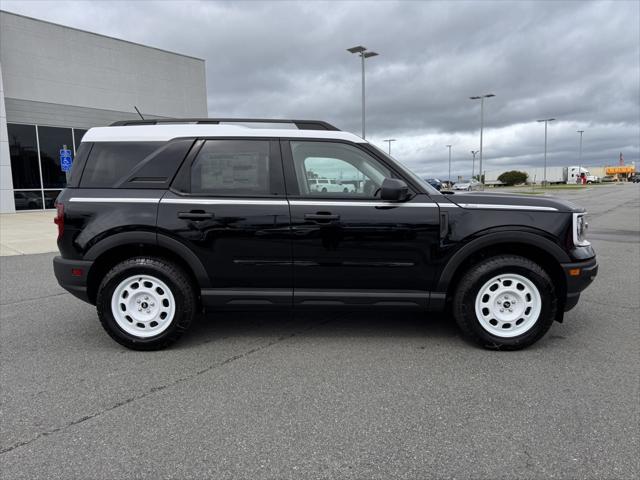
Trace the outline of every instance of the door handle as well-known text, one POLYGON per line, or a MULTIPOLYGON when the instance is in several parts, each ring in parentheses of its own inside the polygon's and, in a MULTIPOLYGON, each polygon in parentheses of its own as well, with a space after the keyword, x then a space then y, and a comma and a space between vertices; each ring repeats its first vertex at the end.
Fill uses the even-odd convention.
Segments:
POLYGON ((193 210, 188 212, 178 212, 178 218, 182 219, 201 220, 212 219, 214 216, 214 214, 210 212, 206 212, 203 210, 193 210))
POLYGON ((318 222, 328 222, 338 220, 340 219, 340 215, 334 214, 329 213, 331 212, 319 212, 315 214, 305 214, 304 216, 305 220, 308 220, 318 222))

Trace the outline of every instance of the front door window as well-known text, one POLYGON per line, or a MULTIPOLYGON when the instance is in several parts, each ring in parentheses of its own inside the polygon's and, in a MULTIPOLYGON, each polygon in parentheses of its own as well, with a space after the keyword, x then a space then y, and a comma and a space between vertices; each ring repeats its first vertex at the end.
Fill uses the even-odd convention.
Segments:
POLYGON ((372 199, 376 197, 384 179, 391 176, 391 172, 376 160, 357 148, 347 144, 328 142, 298 141, 291 141, 291 148, 298 185, 301 196, 318 197, 365 198, 372 199))

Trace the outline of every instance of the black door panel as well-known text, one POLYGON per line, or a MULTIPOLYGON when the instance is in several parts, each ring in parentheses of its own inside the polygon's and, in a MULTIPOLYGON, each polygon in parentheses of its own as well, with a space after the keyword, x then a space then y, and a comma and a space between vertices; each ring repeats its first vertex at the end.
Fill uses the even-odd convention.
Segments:
POLYGON ((292 256, 289 206, 284 194, 284 181, 278 141, 261 139, 235 139, 205 140, 197 155, 186 161, 176 178, 175 189, 164 196, 160 203, 158 222, 159 232, 169 235, 187 245, 200 259, 208 274, 210 287, 201 293, 206 304, 235 305, 244 303, 258 305, 290 303, 292 294, 292 256), (270 302, 266 289, 272 289, 274 302, 270 302))
POLYGON ((429 290, 433 279, 432 260, 432 249, 437 247, 439 226, 437 205, 426 198, 426 202, 416 198, 412 203, 389 206, 383 202, 333 202, 329 205, 323 205, 321 201, 315 202, 291 200, 292 230, 294 238, 294 255, 295 289, 299 289, 396 290, 429 290), (316 220, 330 215, 311 213, 323 208, 330 209, 332 220, 316 220))
POLYGON ((379 200, 379 190, 385 178, 403 178, 400 174, 375 154, 349 142, 292 139, 281 143, 287 188, 289 195, 293 241, 294 281, 294 302, 296 306, 331 305, 426 305, 434 276, 433 258, 439 246, 439 206, 427 195, 413 193, 408 202, 388 202, 379 200))

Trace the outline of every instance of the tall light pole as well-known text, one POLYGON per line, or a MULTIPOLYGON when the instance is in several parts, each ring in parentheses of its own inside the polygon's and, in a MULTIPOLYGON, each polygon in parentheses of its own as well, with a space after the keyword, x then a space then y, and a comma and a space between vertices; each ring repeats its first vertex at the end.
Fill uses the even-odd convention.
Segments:
POLYGON ((582 183, 581 169, 582 159, 582 143, 584 130, 579 130, 576 132, 580 134, 579 145, 579 157, 578 168, 579 166, 578 174, 581 181, 580 183, 582 183))
POLYGON ((396 141, 396 139, 386 139, 382 141, 389 143, 388 144, 388 151, 389 157, 391 154, 391 143, 396 141))
POLYGON ((356 46, 346 50, 353 54, 357 54, 361 57, 362 79, 362 138, 365 139, 365 59, 379 55, 378 53, 371 51, 367 51, 366 47, 362 46, 356 46))
POLYGON ((544 122, 545 126, 545 130, 544 153, 544 161, 543 180, 543 184, 546 188, 547 178, 546 172, 547 170, 547 131, 548 123, 556 120, 554 119, 556 118, 547 118, 549 119, 545 119, 537 120, 537 122, 544 122))
POLYGON ((448 149, 448 156, 449 160, 448 171, 448 188, 451 188, 451 149, 452 145, 446 145, 446 146, 448 149))
POLYGON ((480 139, 479 162, 479 176, 481 184, 481 188, 484 189, 484 179, 482 175, 483 169, 483 129, 484 107, 484 99, 487 98, 494 97, 494 94, 484 94, 486 95, 468 97, 473 100, 480 100, 481 106, 481 112, 480 135, 480 139))
POLYGON ((476 153, 477 155, 478 151, 473 151, 472 149, 471 153, 473 157, 472 166, 472 174, 471 179, 472 181, 474 176, 475 170, 475 163, 476 153))

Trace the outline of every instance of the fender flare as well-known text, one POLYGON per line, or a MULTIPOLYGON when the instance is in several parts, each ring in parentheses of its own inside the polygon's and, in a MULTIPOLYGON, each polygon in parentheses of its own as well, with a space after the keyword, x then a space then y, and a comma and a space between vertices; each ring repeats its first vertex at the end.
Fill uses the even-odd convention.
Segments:
POLYGON ((456 252, 448 262, 440 275, 437 284, 436 292, 447 292, 450 283, 457 270, 463 262, 476 252, 488 246, 503 243, 516 243, 534 246, 553 256, 560 264, 572 261, 567 254, 556 244, 542 236, 537 234, 526 232, 509 231, 490 233, 477 238, 466 244, 456 252))
POLYGON ((114 248, 126 245, 137 244, 146 244, 161 247, 170 251, 181 259, 188 265, 198 282, 200 288, 205 288, 210 286, 210 280, 205 268, 199 258, 185 245, 181 242, 166 235, 154 232, 144 231, 136 232, 124 232, 118 233, 108 236, 91 247, 84 256, 84 260, 94 261, 101 255, 114 248))

